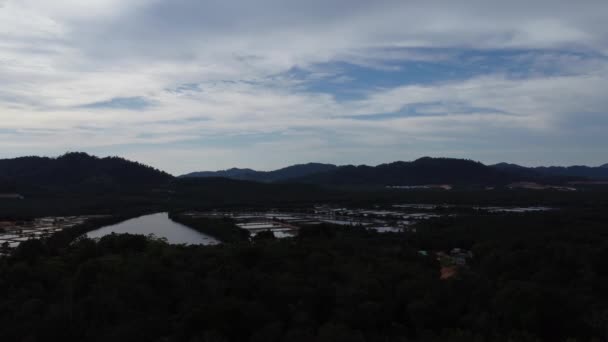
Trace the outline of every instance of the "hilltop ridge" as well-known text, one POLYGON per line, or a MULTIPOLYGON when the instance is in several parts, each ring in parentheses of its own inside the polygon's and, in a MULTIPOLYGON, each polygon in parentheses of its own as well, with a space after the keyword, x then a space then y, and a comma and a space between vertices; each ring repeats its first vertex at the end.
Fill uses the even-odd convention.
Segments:
MULTIPOLYGON (((413 161, 399 161, 372 166, 362 165, 340 165, 317 163, 298 164, 272 171, 258 171, 246 168, 235 168, 219 171, 194 172, 178 177, 180 181, 188 179, 206 178, 212 181, 218 178, 265 183, 297 183, 336 186, 408 186, 449 184, 467 186, 506 185, 513 182, 536 182, 548 184, 557 184, 583 180, 601 180, 608 179, 608 167, 573 166, 569 167, 526 167, 515 164, 503 163, 492 165, 485 165, 480 162, 467 159, 422 157, 413 161)), ((176 178, 165 172, 143 164, 118 157, 109 157, 101 158, 80 152, 71 152, 55 158, 31 156, 0 160, 0 192, 13 192, 25 189, 42 189, 48 191, 127 191, 131 189, 157 188, 171 184, 176 178)))
POLYGON ((124 190, 136 187, 164 184, 174 178, 167 173, 143 164, 118 157, 109 157, 101 158, 80 152, 71 152, 55 158, 31 156, 0 160, 0 189, 13 189, 34 188, 50 190, 90 191, 124 190))
POLYGON ((272 171, 257 171, 250 169, 246 169, 232 168, 227 170, 195 172, 181 176, 182 178, 205 177, 217 177, 264 182, 279 182, 306 176, 312 174, 334 170, 338 167, 332 164, 314 163, 308 163, 306 164, 298 164, 272 171))

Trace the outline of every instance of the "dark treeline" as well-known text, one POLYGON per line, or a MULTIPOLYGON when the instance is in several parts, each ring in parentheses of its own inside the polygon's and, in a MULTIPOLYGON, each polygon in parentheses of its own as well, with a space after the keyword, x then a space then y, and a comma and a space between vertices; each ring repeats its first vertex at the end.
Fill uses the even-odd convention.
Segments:
POLYGON ((423 157, 414 161, 408 162, 401 161, 373 166, 361 165, 357 166, 353 165, 338 166, 334 165, 313 163, 296 165, 273 171, 265 172, 248 169, 232 169, 214 172, 193 172, 183 177, 218 177, 265 182, 299 182, 320 184, 377 185, 411 185, 434 184, 455 184, 467 186, 485 184, 499 185, 515 181, 533 181, 553 183, 565 183, 572 180, 593 179, 608 179, 608 168, 602 167, 549 167, 529 168, 513 164, 504 163, 488 166, 478 162, 464 159, 423 157))
POLYGON ((316 163, 310 163, 306 164, 299 164, 272 171, 258 171, 250 169, 242 169, 234 168, 226 170, 211 172, 196 172, 190 173, 181 177, 216 177, 264 182, 282 182, 291 180, 313 174, 326 172, 334 170, 339 167, 335 166, 337 165, 316 163))
POLYGON ((390 190, 386 189, 350 187, 330 188, 301 184, 268 184, 226 179, 204 179, 177 179, 165 189, 155 189, 143 191, 133 191, 126 188, 120 192, 101 192, 96 194, 62 193, 53 194, 27 193, 24 200, 0 199, 0 219, 66 215, 101 214, 121 215, 126 212, 139 211, 147 212, 242 208, 246 207, 254 209, 311 207, 316 204, 330 204, 355 207, 367 207, 371 205, 386 205, 406 203, 454 204, 459 205, 501 205, 518 206, 541 205, 561 207, 595 205, 608 206, 608 188, 597 186, 580 191, 568 192, 553 190, 455 190, 451 191, 435 190, 390 190))
POLYGON ((400 161, 376 166, 344 166, 331 171, 302 177, 302 181, 319 184, 344 185, 413 185, 436 184, 480 185, 488 184, 503 185, 518 180, 538 180, 542 178, 536 175, 522 178, 517 174, 512 174, 469 160, 461 159, 424 157, 411 162, 400 161))
POLYGON ((133 216, 140 214, 155 212, 166 211, 169 206, 169 200, 164 196, 147 196, 139 194, 132 194, 124 193, 122 194, 109 194, 96 196, 66 195, 56 195, 52 196, 48 195, 31 197, 27 197, 22 200, 4 200, 0 199, 0 219, 27 219, 48 216, 104 215, 123 216, 133 216))
MULTIPOLYGON (((35 157, 25 157, 10 159, 0 159, 0 193, 21 194, 27 198, 32 197, 66 195, 81 195, 94 196, 133 194, 152 196, 170 196, 178 191, 188 196, 195 188, 229 186, 237 186, 250 190, 256 187, 265 190, 259 195, 268 197, 280 188, 285 188, 285 193, 292 193, 304 198, 324 196, 335 197, 336 188, 379 191, 386 185, 452 184, 459 189, 482 189, 486 186, 502 187, 514 181, 535 181, 552 184, 564 183, 570 180, 586 180, 584 178, 541 175, 532 170, 522 173, 518 167, 516 172, 512 171, 513 167, 491 167, 470 160, 443 158, 421 158, 412 162, 397 162, 375 166, 351 166, 335 167, 323 164, 312 164, 300 165, 274 172, 266 172, 262 178, 252 177, 253 180, 284 183, 273 186, 248 182, 231 182, 227 179, 213 178, 200 181, 176 178, 164 172, 142 164, 117 157, 100 158, 83 153, 68 153, 57 158, 35 157)), ((216 173, 230 178, 230 173, 216 173)))
POLYGON ((496 179, 497 184, 505 183, 503 171, 467 160, 423 158, 411 163, 398 162, 374 167, 347 167, 338 169, 347 174, 339 176, 337 181, 321 181, 316 184, 306 184, 309 180, 302 178, 300 183, 261 183, 220 178, 176 178, 153 168, 117 157, 99 158, 82 153, 69 153, 57 158, 26 157, 0 160, 0 194, 9 194, 8 198, 0 197, 0 218, 20 218, 59 215, 102 214, 122 214, 124 210, 143 209, 169 211, 196 208, 265 207, 271 206, 280 207, 309 206, 320 203, 334 203, 339 205, 360 206, 403 202, 408 203, 488 204, 503 205, 579 205, 589 203, 606 202, 608 187, 599 185, 577 185, 581 191, 572 192, 509 190, 498 185, 495 190, 486 191, 483 185, 496 179), (457 185, 454 191, 407 190, 385 189, 383 185, 383 184, 453 183, 457 185))
POLYGON ((218 178, 186 178, 176 180, 172 186, 171 205, 188 208, 205 207, 232 207, 255 206, 264 207, 301 206, 322 203, 334 203, 340 205, 368 206, 372 204, 423 203, 473 205, 513 205, 517 206, 534 205, 575 206, 608 204, 608 187, 597 186, 582 190, 569 192, 554 190, 514 190, 500 188, 493 190, 409 190, 387 189, 380 187, 358 187, 354 186, 326 187, 308 184, 291 183, 287 184, 269 184, 218 178))
POLYGON ((4 341, 29 341, 52 340, 75 341, 495 341, 602 341, 608 337, 608 245, 607 214, 599 207, 583 209, 567 209, 551 213, 512 215, 482 215, 451 217, 430 221, 419 227, 417 234, 379 234, 358 229, 321 226, 304 229, 299 238, 285 240, 259 239, 252 243, 235 243, 212 247, 174 246, 137 236, 107 236, 98 242, 82 239, 70 245, 54 248, 46 241, 24 243, 10 258, 0 259, 0 338, 4 341), (469 267, 462 268, 453 279, 439 280, 439 264, 432 253, 456 247, 471 249, 474 255, 469 267), (422 248, 429 256, 418 254, 422 248))
POLYGON ((216 218, 212 217, 197 217, 195 218, 175 212, 169 212, 169 218, 174 221, 211 236, 223 242, 239 242, 248 241, 250 235, 248 231, 238 227, 233 219, 226 217, 220 217, 216 218))
POLYGON ((60 192, 80 192, 93 193, 97 192, 120 191, 125 188, 132 189, 163 186, 171 180, 172 176, 164 172, 142 164, 117 157, 98 158, 84 153, 68 153, 57 158, 35 157, 24 157, 12 159, 0 159, 0 192, 7 192, 14 191, 24 193, 49 192, 53 193, 60 192))

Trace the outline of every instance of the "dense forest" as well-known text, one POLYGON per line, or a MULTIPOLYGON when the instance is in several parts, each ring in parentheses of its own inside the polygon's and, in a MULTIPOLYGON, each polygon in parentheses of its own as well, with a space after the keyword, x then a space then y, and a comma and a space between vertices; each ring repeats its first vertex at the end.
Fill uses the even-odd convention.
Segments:
POLYGON ((240 208, 283 208, 311 206, 320 203, 358 207, 367 207, 371 205, 387 205, 403 203, 424 203, 470 205, 512 205, 516 206, 537 205, 557 206, 608 205, 608 186, 590 186, 579 191, 568 192, 553 190, 497 189, 489 191, 483 190, 406 190, 360 187, 325 187, 308 184, 280 184, 243 181, 221 178, 179 178, 171 181, 169 187, 142 191, 135 189, 122 188, 120 192, 104 191, 100 188, 98 192, 27 193, 23 200, 0 199, 0 219, 24 218, 46 216, 96 214, 130 214, 134 212, 146 213, 150 212, 240 208))
MULTIPOLYGON (((0 193, 16 193, 28 197, 37 197, 41 195, 78 194, 136 193, 151 196, 170 193, 183 188, 183 184, 195 184, 196 178, 201 178, 208 183, 213 182, 221 184, 228 179, 247 180, 253 182, 287 184, 291 185, 304 184, 327 188, 344 187, 364 187, 381 189, 385 186, 407 185, 449 184, 453 186, 468 189, 487 186, 502 187, 514 182, 531 181, 549 184, 562 184, 575 180, 579 181, 588 179, 584 177, 571 177, 565 172, 542 173, 535 169, 524 168, 507 164, 488 166, 471 160, 447 158, 423 158, 410 162, 396 162, 374 166, 343 166, 339 167, 329 164, 312 163, 293 166, 270 172, 260 172, 247 169, 235 169, 217 172, 194 173, 188 177, 176 178, 164 172, 142 164, 117 157, 100 158, 83 153, 73 152, 56 158, 40 157, 25 157, 0 160, 0 193)), ((607 168, 596 168, 604 172, 607 168)))
POLYGON ((168 217, 175 222, 180 223, 204 234, 212 236, 222 242, 242 242, 249 241, 250 233, 246 230, 238 227, 233 219, 226 217, 201 217, 193 218, 182 213, 170 212, 168 217))
MULTIPOLYGON (((341 185, 347 184, 354 185, 413 185, 436 184, 477 185, 490 184, 501 185, 524 179, 517 174, 513 174, 487 166, 481 163, 463 159, 441 158, 434 158, 424 157, 411 162, 396 162, 374 166, 344 166, 330 172, 315 174, 302 178, 301 181, 311 183, 341 185)), ((534 180, 539 177, 525 177, 525 179, 534 180)))
POLYGON ((138 189, 144 187, 156 187, 166 185, 173 177, 166 173, 142 164, 117 157, 100 158, 83 153, 74 152, 63 155, 57 158, 38 157, 34 156, 0 160, 0 192, 19 192, 23 193, 56 192, 95 192, 122 191, 128 189, 138 189))
POLYGON ((598 167, 580 166, 558 167, 559 166, 543 167, 524 167, 516 164, 500 163, 491 166, 497 169, 507 172, 524 176, 536 176, 543 175, 547 177, 557 177, 584 178, 592 180, 608 180, 608 167, 604 165, 598 167))
POLYGON ((98 241, 83 239, 71 244, 43 241, 26 242, 9 258, 0 259, 0 338, 4 341, 32 341, 51 340, 74 341, 411 341, 600 341, 608 338, 608 276, 606 264, 608 249, 607 215, 600 206, 536 214, 506 215, 490 214, 441 218, 424 223, 415 234, 380 234, 359 229, 346 229, 328 225, 304 229, 298 238, 285 240, 259 239, 252 243, 234 243, 210 247, 174 246, 140 236, 107 236, 98 241), (440 280, 440 265, 433 253, 457 248, 471 249, 474 258, 451 279, 440 280))
POLYGON ((486 165, 471 160, 448 158, 436 158, 424 157, 411 162, 400 161, 376 166, 358 165, 335 166, 337 165, 312 163, 292 166, 274 171, 264 172, 247 169, 232 169, 214 172, 196 172, 181 176, 185 178, 204 178, 215 177, 266 182, 296 182, 329 185, 419 185, 430 184, 475 185, 501 185, 517 181, 531 181, 545 183, 562 184, 570 181, 590 179, 608 179, 608 169, 604 167, 587 167, 583 166, 567 167, 525 167, 514 164, 502 163, 494 165, 486 165))
POLYGON ((299 164, 272 171, 258 171, 250 169, 245 169, 231 168, 233 169, 211 172, 195 172, 180 176, 186 178, 191 178, 196 177, 201 178, 216 177, 253 181, 264 182, 283 182, 307 176, 313 174, 333 171, 338 167, 331 164, 311 163, 306 164, 299 164))
POLYGON ((219 178, 175 178, 158 170, 117 158, 98 158, 82 154, 71 154, 55 159, 33 157, 0 162, 2 191, 21 190, 24 199, 0 198, 0 220, 18 220, 44 216, 95 214, 107 215, 44 239, 24 242, 9 256, 0 259, 0 341, 14 341, 312 341, 605 341, 608 337, 608 232, 606 228, 608 199, 606 188, 599 185, 580 186, 578 191, 494 189, 479 187, 457 188, 453 190, 400 190, 368 185, 367 180, 382 178, 391 184, 405 175, 425 174, 425 181, 441 179, 441 164, 454 163, 455 180, 500 181, 505 173, 471 161, 423 159, 410 164, 388 164, 372 170, 356 167, 346 184, 266 183, 219 178), (297 238, 278 240, 260 232, 253 241, 229 219, 192 220, 175 214, 190 210, 233 209, 255 210, 309 208, 319 203, 356 208, 382 208, 401 203, 420 203, 461 206, 449 215, 417 224, 416 233, 380 233, 328 225, 303 228, 297 238), (107 236, 98 241, 77 238, 88 231, 141 214, 168 211, 174 219, 224 241, 220 246, 178 246, 141 236, 107 236), (551 206, 559 210, 524 214, 491 214, 473 210, 474 205, 551 206), (465 266, 452 267, 448 277, 444 277, 445 261, 437 255, 461 248, 472 256, 465 266))

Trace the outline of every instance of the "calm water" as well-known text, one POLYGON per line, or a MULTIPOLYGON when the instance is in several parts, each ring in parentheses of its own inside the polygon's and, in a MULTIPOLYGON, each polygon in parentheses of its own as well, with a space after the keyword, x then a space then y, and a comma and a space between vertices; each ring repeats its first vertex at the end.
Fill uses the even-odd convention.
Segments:
POLYGON ((145 235, 153 234, 157 237, 162 238, 166 238, 169 243, 174 244, 189 244, 212 245, 218 244, 220 242, 214 238, 196 231, 188 227, 170 220, 167 213, 159 213, 148 215, 132 219, 113 225, 104 227, 90 232, 86 234, 89 238, 99 238, 112 233, 120 234, 125 233, 145 235))

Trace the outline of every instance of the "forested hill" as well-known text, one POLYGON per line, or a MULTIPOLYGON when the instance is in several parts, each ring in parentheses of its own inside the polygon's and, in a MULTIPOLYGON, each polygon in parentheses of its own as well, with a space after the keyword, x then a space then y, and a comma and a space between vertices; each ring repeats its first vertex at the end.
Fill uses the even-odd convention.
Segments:
POLYGON ((300 178, 299 181, 310 183, 340 185, 391 185, 400 186, 434 184, 503 184, 524 179, 522 177, 486 166, 481 163, 465 159, 435 158, 426 157, 410 162, 402 161, 379 165, 375 167, 369 166, 343 166, 330 172, 316 174, 300 178))
POLYGON ((564 176, 581 177, 598 180, 608 180, 608 167, 605 165, 600 167, 577 166, 563 167, 538 167, 533 169, 537 171, 547 175, 560 176, 564 176))
POLYGON ((521 175, 534 175, 548 177, 559 177, 582 178, 593 180, 608 180, 608 163, 598 167, 580 166, 571 166, 565 167, 561 166, 539 167, 526 167, 515 164, 500 163, 492 166, 493 167, 500 170, 521 175))
POLYGON ((284 240, 260 239, 245 244, 231 243, 218 246, 174 246, 138 235, 108 235, 98 241, 83 239, 64 245, 60 234, 51 239, 26 241, 8 258, 0 258, 0 305, 0 341, 116 341, 329 342, 470 342, 586 342, 607 340, 608 313, 608 231, 604 228, 608 217, 600 201, 592 207, 515 215, 454 215, 422 223, 416 233, 382 234, 359 227, 314 226, 302 228, 298 237, 284 240), (472 258, 449 279, 442 280, 440 270, 451 265, 437 258, 437 252, 449 250, 463 248, 472 252, 472 258))
POLYGON ((173 177, 166 173, 145 165, 116 157, 100 158, 83 153, 68 153, 57 158, 37 157, 24 157, 0 160, 0 192, 13 191, 23 191, 23 189, 86 191, 125 190, 132 188, 144 186, 156 186, 168 183, 173 177))
POLYGON ((317 173, 328 172, 337 169, 337 165, 317 163, 309 163, 296 165, 272 171, 258 171, 250 169, 241 169, 235 168, 219 171, 213 171, 195 172, 181 176, 184 178, 207 178, 216 177, 263 182, 278 182, 287 181, 317 173))
MULTIPOLYGON (((530 168, 505 163, 489 166, 471 160, 461 159, 424 157, 411 162, 400 161, 376 166, 338 166, 330 164, 312 163, 296 165, 273 171, 257 171, 249 169, 233 169, 215 172, 197 172, 182 176, 181 180, 206 178, 213 182, 218 182, 217 178, 226 178, 267 183, 298 183, 339 186, 407 186, 439 184, 462 185, 504 185, 513 182, 526 181, 557 184, 573 180, 598 179, 608 175, 608 167, 530 168)), ((171 183, 174 177, 167 173, 142 164, 117 157, 100 158, 83 153, 68 153, 57 158, 39 157, 34 156, 0 160, 0 192, 55 191, 84 192, 125 191, 144 188, 151 189, 171 183)))
MULTIPOLYGON (((555 172, 545 172, 540 168, 528 168, 513 164, 504 163, 488 166, 481 163, 465 159, 423 157, 411 162, 399 161, 376 166, 358 165, 337 166, 330 164, 311 163, 292 166, 278 170, 267 172, 235 168, 227 170, 211 172, 196 172, 185 175, 179 178, 225 178, 263 182, 292 182, 325 185, 394 186, 408 186, 438 184, 465 185, 503 185, 508 183, 525 181, 557 184, 569 181, 587 179, 586 174, 574 174, 555 172)), ((608 172, 608 168, 604 168, 603 172, 608 172)))
POLYGON ((240 180, 253 180, 257 174, 263 173, 262 172, 247 168, 231 168, 231 169, 216 171, 202 171, 189 173, 181 176, 178 178, 226 178, 240 180))

